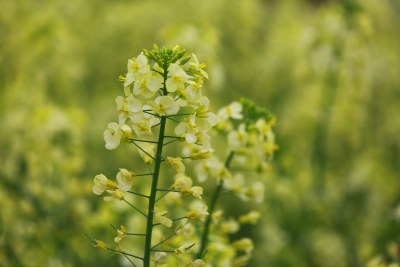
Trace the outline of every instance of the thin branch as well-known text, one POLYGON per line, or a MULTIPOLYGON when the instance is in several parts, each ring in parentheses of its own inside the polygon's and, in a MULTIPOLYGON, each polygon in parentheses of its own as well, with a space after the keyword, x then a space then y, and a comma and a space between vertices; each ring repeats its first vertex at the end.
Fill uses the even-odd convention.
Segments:
MULTIPOLYGON (((138 267, 137 266, 127 255, 123 254, 123 255, 134 267, 138 267)), ((122 250, 120 246, 119 245, 117 246, 119 250, 122 250)))
POLYGON ((163 73, 157 70, 152 67, 150 67, 151 70, 161 75, 161 76, 165 75, 163 73))
POLYGON ((158 191, 167 192, 165 191, 170 192, 179 192, 179 191, 171 189, 155 189, 158 191))
POLYGON ((176 251, 174 250, 163 250, 151 249, 151 251, 160 252, 174 253, 176 251))
POLYGON ((124 199, 122 200, 125 202, 134 209, 140 213, 147 218, 147 215, 143 212, 130 203, 124 199))
POLYGON ((180 113, 182 114, 177 114, 169 115, 166 117, 170 117, 183 116, 187 116, 195 114, 196 113, 180 113))
POLYGON ((122 250, 116 250, 108 247, 104 247, 108 250, 112 251, 116 253, 123 254, 127 256, 128 256, 139 259, 143 261, 144 259, 141 257, 128 253, 122 250))
MULTIPOLYGON (((187 218, 187 216, 182 217, 173 219, 171 219, 173 222, 187 218)), ((153 226, 157 226, 163 224, 161 223, 157 223, 153 224, 153 226)))
POLYGON ((181 139, 185 139, 182 137, 174 136, 166 135, 163 137, 168 138, 172 138, 181 139))
POLYGON ((167 195, 167 194, 171 192, 169 191, 166 192, 155 200, 155 202, 157 202, 167 195))
POLYGON ((134 142, 136 141, 131 141, 132 143, 133 144, 139 149, 143 152, 148 156, 154 160, 155 160, 155 158, 142 148, 138 145, 134 142))
POLYGON ((126 235, 137 236, 146 236, 146 234, 134 233, 126 233, 126 235))
POLYGON ((152 250, 158 246, 164 243, 176 235, 177 235, 177 232, 175 232, 163 240, 151 247, 152 250))
POLYGON ((183 217, 172 219, 172 221, 176 221, 181 220, 187 218, 187 216, 183 216, 183 217))
POLYGON ((179 123, 180 123, 180 122, 176 120, 169 117, 166 118, 174 122, 179 123))
POLYGON ((156 143, 158 142, 149 140, 137 139, 129 139, 130 141, 143 142, 149 143, 153 143, 158 144, 156 143))
POLYGON ((153 128, 158 126, 162 123, 158 123, 154 125, 150 128, 153 128))
POLYGON ((127 191, 127 192, 132 194, 135 195, 140 196, 145 198, 149 198, 149 196, 142 194, 131 191, 127 191))
POLYGON ((177 141, 179 141, 179 139, 174 139, 172 140, 167 142, 162 145, 165 146, 169 144, 173 143, 177 141))
POLYGON ((152 173, 147 173, 145 174, 135 174, 135 177, 144 176, 151 176, 154 174, 152 173))
POLYGON ((144 113, 154 116, 159 118, 162 117, 157 114, 151 112, 149 112, 153 110, 143 110, 144 113))

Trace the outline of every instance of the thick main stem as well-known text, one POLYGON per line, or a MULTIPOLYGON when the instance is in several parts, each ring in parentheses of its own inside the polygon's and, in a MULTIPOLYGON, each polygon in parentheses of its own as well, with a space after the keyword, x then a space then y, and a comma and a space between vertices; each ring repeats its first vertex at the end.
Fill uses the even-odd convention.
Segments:
POLYGON ((161 122, 159 135, 156 154, 155 161, 154 172, 153 176, 150 196, 149 200, 146 231, 146 236, 144 256, 144 267, 150 267, 151 244, 153 225, 153 220, 155 211, 154 210, 156 200, 157 188, 158 181, 162 159, 162 152, 166 122, 166 117, 162 117, 161 122))
MULTIPOLYGON (((163 141, 164 143, 165 132, 167 117, 162 115, 160 121, 160 126, 159 135, 157 143, 157 149, 155 159, 155 163, 152 182, 151 190, 149 200, 147 221, 146 230, 146 236, 144 252, 143 265, 145 267, 150 267, 150 259, 152 247, 151 243, 153 228, 153 222, 155 210, 154 209, 157 198, 157 189, 158 181, 162 159, 163 141)), ((166 83, 167 77, 167 68, 164 64, 164 72, 163 79, 164 77, 163 95, 167 95, 166 83)))
MULTIPOLYGON (((202 236, 200 245, 200 249, 198 253, 197 258, 200 259, 204 256, 205 251, 207 247, 208 239, 210 228, 212 221, 212 214, 214 211, 217 202, 221 192, 223 188, 223 179, 221 179, 218 184, 216 189, 213 194, 212 199, 209 206, 209 215, 206 220, 204 228, 204 231, 202 236)), ((234 151, 231 151, 225 163, 225 167, 228 168, 232 160, 234 155, 234 151)))

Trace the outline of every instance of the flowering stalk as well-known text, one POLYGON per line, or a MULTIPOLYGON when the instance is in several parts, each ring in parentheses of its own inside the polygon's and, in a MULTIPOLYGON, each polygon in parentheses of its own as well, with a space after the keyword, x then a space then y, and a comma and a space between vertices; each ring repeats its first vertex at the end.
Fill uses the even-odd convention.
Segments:
MULTIPOLYGON (((106 199, 114 198, 125 203, 146 220, 145 227, 135 222, 134 232, 128 232, 127 227, 123 225, 118 228, 113 227, 117 235, 113 241, 118 244, 116 250, 102 241, 95 241, 95 247, 104 248, 110 251, 120 252, 127 237, 145 236, 144 244, 138 249, 143 249, 143 257, 129 252, 124 248, 122 255, 135 266, 134 260, 141 260, 144 267, 150 267, 152 263, 156 265, 165 263, 196 267, 204 266, 202 259, 193 259, 189 252, 196 244, 192 230, 196 220, 203 221, 208 214, 206 205, 202 203, 203 188, 193 185, 192 179, 186 175, 183 160, 209 159, 213 151, 210 144, 210 138, 207 133, 217 122, 217 116, 209 110, 209 99, 202 95, 203 80, 209 78, 204 69, 205 65, 200 63, 195 55, 184 57, 185 51, 178 46, 171 48, 159 48, 155 45, 151 51, 145 50, 138 56, 129 60, 126 75, 120 77, 124 84, 125 97, 119 95, 116 99, 117 108, 119 112, 118 121, 109 123, 104 135, 106 149, 114 149, 124 142, 134 145, 145 164, 153 164, 152 173, 138 174, 121 168, 116 177, 116 182, 101 174, 95 176, 93 190, 95 194, 100 195, 106 192, 112 195, 106 199), (164 155, 164 147, 178 141, 194 148, 191 155, 174 157, 164 155), (131 191, 136 178, 142 176, 152 176, 150 193, 137 192, 141 188, 131 191), (166 179, 161 183, 160 171, 163 163, 175 172, 174 181, 166 179), (178 205, 171 203, 167 195, 192 196, 196 201, 185 201, 178 205), (130 196, 140 197, 147 200, 147 211, 133 202, 130 196), (153 131, 158 131, 157 141, 147 137, 154 135, 153 131), (159 188, 159 185, 167 183, 167 188, 159 188), (170 211, 175 218, 167 218, 170 211), (169 133, 174 124, 174 134, 169 133), (168 210, 170 205, 174 205, 174 209, 168 210), (174 227, 173 232, 167 230, 174 227)), ((127 243, 134 247, 138 242, 127 243)))
POLYGON ((211 262, 217 266, 246 266, 250 258, 254 246, 252 240, 246 237, 233 241, 230 235, 238 232, 242 224, 256 224, 260 216, 259 212, 252 210, 236 219, 223 217, 223 210, 216 210, 222 192, 229 192, 245 201, 261 202, 263 198, 263 192, 262 173, 269 169, 268 163, 277 147, 274 142, 274 136, 272 129, 275 118, 264 109, 259 107, 250 100, 243 99, 239 102, 234 102, 218 111, 219 122, 216 126, 217 134, 222 134, 222 140, 228 142, 221 146, 227 148, 228 156, 224 164, 216 155, 197 165, 198 181, 204 181, 209 177, 215 179, 217 183, 210 201, 209 208, 210 215, 207 219, 200 235, 201 239, 200 248, 197 253, 197 258, 203 259, 207 262, 211 262))
MULTIPOLYGON (((153 226, 154 209, 156 201, 157 193, 157 189, 160 170, 161 165, 162 161, 162 155, 164 139, 167 117, 162 115, 160 123, 160 130, 158 139, 154 170, 153 178, 152 182, 148 208, 148 215, 146 229, 146 237, 144 251, 144 258, 143 262, 145 267, 149 267, 150 265, 151 245, 153 226)), ((163 79, 163 95, 167 95, 166 82, 168 75, 168 71, 166 63, 163 69, 164 70, 163 79)))
MULTIPOLYGON (((212 216, 208 216, 205 223, 203 233, 201 238, 200 247, 199 251, 197 255, 197 258, 203 258, 204 256, 207 245, 210 227, 212 222, 212 216)), ((219 197, 223 188, 223 185, 224 181, 222 178, 218 183, 213 195, 211 201, 209 205, 209 213, 212 215, 214 211, 219 197)), ((232 150, 229 154, 225 163, 225 168, 229 168, 231 162, 234 156, 234 152, 232 150)))

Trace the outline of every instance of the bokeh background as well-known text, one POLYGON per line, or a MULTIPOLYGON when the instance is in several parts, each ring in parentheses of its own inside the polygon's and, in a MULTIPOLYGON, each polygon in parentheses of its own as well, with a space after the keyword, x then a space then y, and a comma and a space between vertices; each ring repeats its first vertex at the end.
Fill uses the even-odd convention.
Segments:
POLYGON ((59 267, 82 266, 120 266, 118 258, 93 248, 85 237, 85 232, 100 239, 111 236, 108 223, 118 224, 121 217, 112 206, 91 193, 93 177, 96 173, 114 174, 118 168, 131 165, 135 158, 127 155, 127 150, 106 151, 102 134, 108 122, 116 118, 114 98, 122 93, 122 87, 117 78, 126 71, 126 60, 155 43, 162 45, 179 44, 198 55, 208 66, 210 78, 206 89, 215 109, 243 96, 253 99, 260 105, 267 107, 279 119, 275 129, 279 148, 274 160, 274 171, 266 177, 265 201, 256 208, 262 210, 263 218, 259 224, 243 233, 255 237, 256 249, 249 266, 298 267, 320 267, 363 266, 379 255, 385 263, 399 260, 400 236, 400 2, 396 0, 333 1, 313 0, 205 0, 201 1, 107 0, 0 0, 0 266, 40 266, 59 267))

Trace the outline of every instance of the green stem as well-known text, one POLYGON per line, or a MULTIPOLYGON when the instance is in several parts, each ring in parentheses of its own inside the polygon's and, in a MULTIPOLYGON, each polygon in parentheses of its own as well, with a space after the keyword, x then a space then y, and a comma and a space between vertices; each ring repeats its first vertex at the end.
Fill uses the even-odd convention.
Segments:
MULTIPOLYGON (((221 179, 218 184, 216 189, 213 194, 211 202, 209 206, 209 215, 206 220, 203 234, 201 240, 200 245, 200 249, 198 253, 197 258, 200 259, 203 257, 207 247, 208 239, 210 228, 212 221, 212 212, 213 214, 218 199, 220 195, 223 188, 223 179, 221 179)), ((229 154, 225 163, 225 167, 228 168, 232 160, 234 155, 234 153, 232 150, 229 154)))
MULTIPOLYGON (((143 267, 150 267, 151 247, 152 247, 151 242, 153 230, 153 222, 155 210, 154 209, 156 201, 157 193, 157 188, 160 170, 161 164, 163 160, 162 154, 165 132, 167 117, 161 116, 160 122, 160 126, 159 135, 157 143, 157 150, 156 152, 154 169, 152 183, 150 195, 148 209, 148 213, 146 229, 146 237, 144 250, 143 267)), ((163 67, 164 67, 164 73, 163 94, 166 95, 168 94, 166 87, 166 81, 168 77, 168 67, 166 63, 163 67)))
POLYGON ((149 267, 150 265, 151 243, 153 227, 154 210, 156 199, 158 181, 160 170, 162 159, 162 150, 163 146, 164 134, 166 123, 166 118, 162 116, 158 142, 156 156, 155 160, 154 173, 152 183, 150 196, 149 201, 148 212, 146 232, 146 236, 144 256, 144 267, 149 267))

